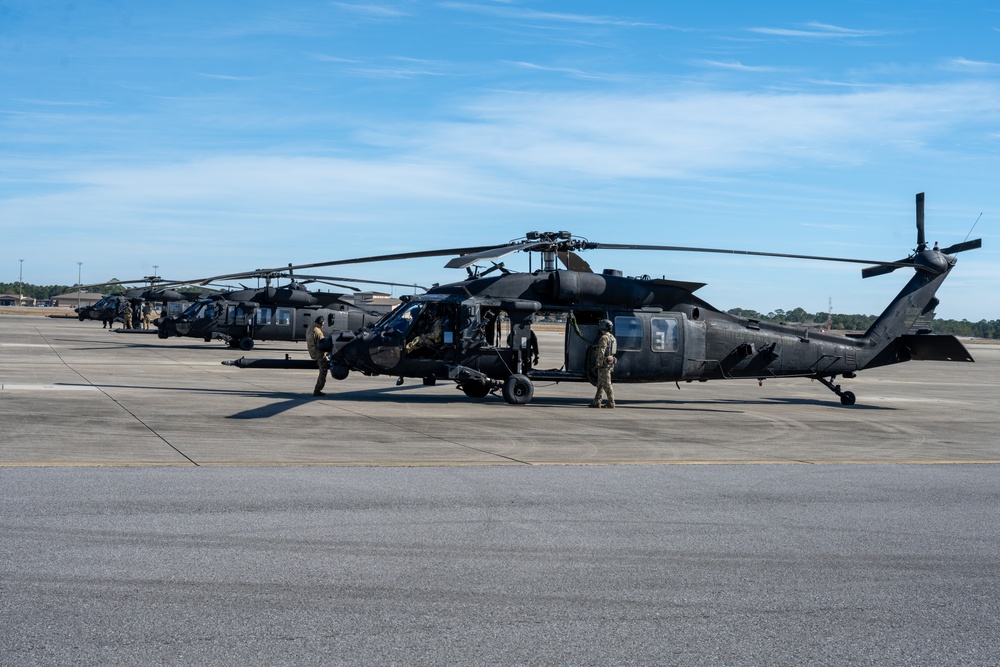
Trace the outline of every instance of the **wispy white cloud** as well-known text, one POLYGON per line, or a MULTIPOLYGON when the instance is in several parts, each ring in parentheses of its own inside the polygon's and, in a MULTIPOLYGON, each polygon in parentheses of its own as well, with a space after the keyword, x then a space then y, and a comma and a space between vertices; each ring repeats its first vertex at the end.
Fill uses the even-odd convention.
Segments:
POLYGON ((963 57, 949 59, 944 65, 945 69, 956 71, 965 71, 979 73, 983 73, 1000 71, 1000 63, 984 61, 975 61, 967 59, 963 57))
POLYGON ((252 81, 257 79, 257 77, 244 76, 228 75, 200 72, 196 74, 201 77, 219 80, 240 81, 252 81))
POLYGON ((771 73, 790 70, 788 68, 782 67, 746 65, 739 61, 727 61, 703 60, 697 62, 698 65, 710 68, 756 73, 771 73))
POLYGON ((850 39, 876 37, 893 34, 889 31, 881 30, 868 30, 848 28, 815 22, 811 22, 800 28, 788 28, 756 27, 747 29, 751 32, 760 34, 785 37, 833 39, 850 39))
POLYGON ((335 7, 344 11, 364 16, 376 18, 397 18, 407 16, 410 14, 396 6, 392 6, 383 4, 367 3, 354 3, 330 2, 331 6, 335 7))
POLYGON ((887 88, 836 94, 755 94, 720 92, 700 92, 641 95, 549 94, 497 95, 470 106, 467 112, 475 122, 450 124, 406 138, 396 137, 387 141, 416 149, 456 156, 471 150, 480 161, 522 171, 588 174, 600 178, 651 178, 686 179, 786 164, 855 164, 869 159, 872 146, 908 152, 965 123, 1000 118, 1000 87, 995 85, 941 86, 887 88))
POLYGON ((443 8, 515 20, 602 26, 637 27, 680 30, 678 27, 612 16, 549 12, 504 5, 488 5, 472 3, 452 2, 444 2, 439 5, 443 8))
POLYGON ((614 81, 620 81, 625 79, 625 77, 618 75, 585 71, 577 68, 547 66, 529 62, 511 62, 510 64, 519 68, 543 72, 550 72, 560 74, 564 74, 574 78, 591 80, 614 81))

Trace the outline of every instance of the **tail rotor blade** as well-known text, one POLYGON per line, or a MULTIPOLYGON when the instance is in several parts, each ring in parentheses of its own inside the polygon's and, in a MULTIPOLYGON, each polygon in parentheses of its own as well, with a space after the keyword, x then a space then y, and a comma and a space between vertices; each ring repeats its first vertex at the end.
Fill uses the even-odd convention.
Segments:
POLYGON ((918 193, 916 196, 916 216, 917 238, 917 251, 920 252, 926 248, 926 244, 924 226, 924 207, 925 193, 918 193))
POLYGON ((977 249, 982 247, 982 239, 974 239, 974 240, 958 243, 941 250, 942 253, 947 254, 952 254, 968 250, 977 249))

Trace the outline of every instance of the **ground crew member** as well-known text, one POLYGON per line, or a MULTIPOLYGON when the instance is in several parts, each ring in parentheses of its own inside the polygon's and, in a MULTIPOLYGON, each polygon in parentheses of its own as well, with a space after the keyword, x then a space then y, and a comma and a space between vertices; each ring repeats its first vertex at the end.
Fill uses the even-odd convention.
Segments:
POLYGON ((151 329, 151 317, 152 311, 151 306, 149 302, 145 302, 142 309, 142 328, 146 330, 151 329))
POLYGON ((123 309, 124 327, 126 329, 133 329, 132 316, 132 307, 130 303, 126 302, 123 309))
POLYGON ((322 390, 325 385, 328 371, 330 367, 329 362, 325 353, 319 349, 319 341, 326 337, 322 328, 324 319, 321 315, 315 318, 314 325, 307 333, 306 339, 308 352, 311 359, 316 360, 319 370, 319 375, 313 393, 314 396, 323 396, 326 394, 322 390))
POLYGON ((588 406, 594 408, 615 408, 615 401, 611 378, 612 371, 616 361, 615 355, 616 351, 616 340, 612 333, 613 325, 610 320, 604 319, 599 322, 598 327, 600 334, 593 348, 594 362, 597 375, 597 389, 594 401, 588 406), (602 405, 602 393, 606 396, 607 402, 602 405))

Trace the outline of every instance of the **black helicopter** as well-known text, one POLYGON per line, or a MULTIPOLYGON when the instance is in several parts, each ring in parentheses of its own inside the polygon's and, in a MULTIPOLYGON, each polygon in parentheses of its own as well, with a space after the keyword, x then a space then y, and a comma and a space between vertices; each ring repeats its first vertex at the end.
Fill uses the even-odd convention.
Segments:
POLYGON ((138 328, 141 323, 142 311, 147 308, 157 313, 178 314, 198 300, 206 296, 207 290, 195 290, 171 287, 165 285, 177 286, 181 283, 166 282, 157 276, 148 276, 138 280, 123 281, 117 280, 83 286, 79 289, 107 286, 122 286, 145 282, 146 286, 130 288, 123 291, 105 296, 92 305, 75 309, 79 320, 99 320, 110 326, 117 322, 125 323, 125 310, 131 308, 133 327, 138 328))
POLYGON ((400 286, 396 283, 321 276, 294 276, 286 270, 268 270, 221 276, 193 281, 207 284, 221 280, 234 280, 259 277, 265 280, 265 287, 257 289, 249 288, 216 294, 198 301, 176 316, 159 318, 154 321, 160 338, 183 336, 201 338, 207 341, 220 338, 231 347, 250 350, 258 340, 303 341, 312 322, 319 316, 325 319, 324 328, 328 331, 356 330, 374 323, 399 304, 401 300, 372 292, 364 292, 356 287, 330 282, 334 280, 400 286), (307 283, 322 283, 349 290, 345 293, 307 291, 307 283), (278 278, 290 278, 286 286, 272 287, 271 281, 278 278))
MULTIPOLYGON (((617 343, 614 382, 702 381, 741 378, 803 377, 817 380, 839 396, 843 405, 854 405, 856 396, 836 383, 836 377, 853 378, 858 371, 913 360, 974 361, 962 344, 953 336, 932 334, 925 328, 938 302, 935 293, 957 262, 954 253, 981 247, 980 238, 943 248, 929 248, 924 236, 924 196, 917 194, 917 248, 906 258, 892 262, 762 252, 669 246, 592 243, 565 233, 528 233, 524 239, 499 246, 449 249, 351 259, 296 267, 307 268, 429 256, 460 255, 445 265, 469 271, 467 280, 434 288, 405 302, 360 336, 347 332, 330 338, 331 375, 342 380, 353 370, 369 375, 422 378, 426 384, 450 379, 469 397, 481 397, 499 390, 509 404, 526 404, 532 399, 535 381, 590 381, 589 348, 597 337, 599 320, 612 320, 617 343), (906 266, 914 270, 911 279, 863 335, 843 336, 740 317, 721 312, 693 294, 702 284, 659 279, 625 277, 612 269, 596 275, 576 252, 588 249, 683 251, 752 255, 869 264, 862 277, 884 274, 906 266), (532 324, 541 313, 554 314, 565 320, 564 366, 556 371, 532 368, 532 324), (499 264, 481 272, 472 266, 520 251, 542 253, 543 268, 529 273, 512 273, 499 264), (502 321, 510 333, 498 334, 502 321), (558 269, 557 259, 569 268, 558 269)), ((243 359, 224 363, 241 367, 282 367, 269 361, 243 359)))

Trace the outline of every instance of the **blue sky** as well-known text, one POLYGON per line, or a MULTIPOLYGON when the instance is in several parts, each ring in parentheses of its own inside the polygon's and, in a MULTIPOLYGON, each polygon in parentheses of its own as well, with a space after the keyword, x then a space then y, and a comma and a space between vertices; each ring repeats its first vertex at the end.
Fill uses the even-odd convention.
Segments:
MULTIPOLYGON (((25 282, 44 284, 140 277, 154 272, 177 279, 367 255, 506 242, 532 230, 566 230, 598 242, 700 246, 891 260, 905 257, 915 245, 914 194, 927 192, 927 239, 947 245, 963 240, 975 223, 985 248, 960 255, 959 265, 939 293, 941 318, 1000 319, 1000 5, 966 1, 709 3, 491 1, 451 2, 186 2, 0 0, 0 281, 16 282, 22 258, 25 282)), ((698 295, 723 310, 738 306, 766 312, 781 308, 854 313, 879 313, 906 280, 905 271, 862 281, 858 265, 696 254, 593 251, 585 257, 594 267, 708 283, 698 295)), ((339 268, 335 274, 429 284, 457 280, 465 273, 445 269, 445 258, 339 268)), ((524 254, 506 258, 508 267, 528 269, 524 254)))

